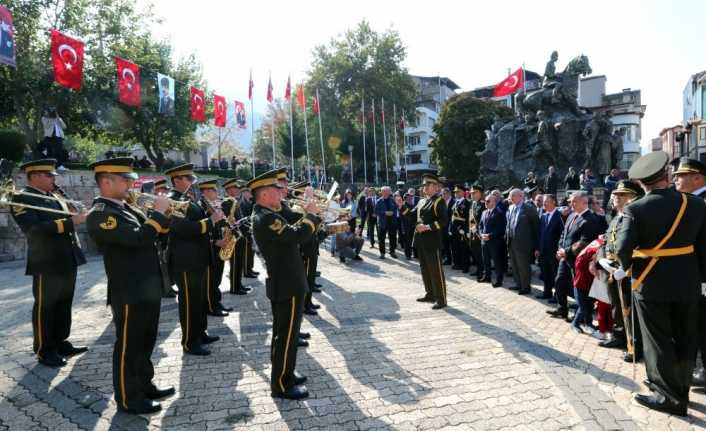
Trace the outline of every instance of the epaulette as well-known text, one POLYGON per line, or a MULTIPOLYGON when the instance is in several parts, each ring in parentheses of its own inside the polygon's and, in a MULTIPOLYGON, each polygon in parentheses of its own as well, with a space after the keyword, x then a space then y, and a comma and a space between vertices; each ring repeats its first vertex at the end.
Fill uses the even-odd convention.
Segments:
POLYGON ((101 202, 95 202, 92 207, 91 210, 92 211, 104 211, 106 207, 105 203, 101 202))

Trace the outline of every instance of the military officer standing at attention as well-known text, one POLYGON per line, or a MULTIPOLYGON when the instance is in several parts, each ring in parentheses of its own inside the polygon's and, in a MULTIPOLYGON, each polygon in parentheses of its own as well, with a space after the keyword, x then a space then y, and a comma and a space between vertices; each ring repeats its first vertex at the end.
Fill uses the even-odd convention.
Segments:
POLYGON ((418 249, 421 272, 426 293, 424 297, 418 298, 418 302, 435 302, 433 309, 440 309, 446 307, 447 303, 446 294, 446 287, 440 254, 440 250, 442 246, 442 235, 446 234, 447 212, 447 206, 440 194, 442 185, 438 177, 433 174, 425 174, 422 178, 425 198, 421 200, 417 206, 418 215, 414 238, 414 244, 418 249))
MULTIPOLYGON (((252 241, 253 240, 251 232, 247 231, 244 233, 245 257, 243 275, 246 278, 257 278, 260 272, 254 271, 254 257, 255 255, 252 241)), ((252 194, 250 189, 245 186, 241 187, 240 206, 240 212, 242 217, 248 217, 252 215, 253 207, 252 194)))
POLYGON ((462 270, 464 274, 469 272, 470 262, 469 249, 466 234, 468 232, 469 220, 470 203, 465 197, 465 188, 460 185, 456 185, 454 189, 455 198, 452 202, 451 215, 451 229, 450 227, 453 264, 452 269, 462 270))
POLYGON ((671 189, 667 169, 669 158, 666 152, 656 151, 640 157, 629 170, 629 177, 639 181, 647 195, 626 206, 617 239, 617 254, 622 267, 631 269, 636 307, 643 339, 644 358, 651 395, 635 395, 635 400, 646 407, 682 416, 686 415, 698 339, 699 300, 701 293, 701 283, 706 281, 706 204, 703 199, 671 189))
POLYGON ((128 192, 138 175, 132 171, 133 158, 123 157, 94 162, 90 167, 94 172, 100 195, 95 200, 87 221, 88 233, 97 244, 102 254, 107 277, 108 303, 111 307, 117 336, 113 352, 113 383, 116 402, 119 410, 135 414, 153 413, 160 410, 161 406, 152 400, 175 394, 174 387, 159 389, 152 383, 154 369, 150 358, 157 339, 162 291, 162 278, 156 244, 158 235, 169 231, 169 220, 164 214, 169 206, 169 200, 165 197, 157 197, 149 218, 140 210, 125 203, 128 192))
POLYGON ((475 273, 476 279, 479 280, 484 277, 490 279, 490 274, 484 274, 483 271, 484 266, 482 253, 480 236, 478 230, 478 226, 485 208, 485 200, 483 195, 484 191, 482 186, 476 183, 471 186, 471 205, 469 213, 469 225, 467 234, 469 243, 469 251, 472 263, 477 269, 475 273))
MULTIPOLYGON (((706 165, 695 159, 680 158, 676 169, 673 173, 675 180, 676 189, 681 192, 690 193, 702 199, 706 200, 706 165)), ((704 292, 706 285, 702 285, 702 294, 699 300, 699 312, 700 318, 698 326, 699 330, 698 344, 697 348, 700 354, 700 362, 693 372, 692 386, 706 387, 706 299, 704 292)))
MULTIPOLYGON (((217 210, 210 216, 196 203, 190 202, 185 217, 172 220, 169 233, 168 257, 170 272, 179 289, 178 297, 180 321, 182 332, 182 345, 184 353, 202 356, 210 355, 210 351, 203 348, 202 344, 208 344, 218 340, 219 336, 209 336, 206 332, 207 323, 206 316, 206 281, 207 269, 210 264, 210 234, 224 218, 222 211, 217 210)), ((167 170, 165 174, 171 178, 173 189, 169 197, 178 201, 191 201, 187 193, 196 179, 193 170, 193 164, 185 164, 167 170)))
MULTIPOLYGON (((62 367, 67 363, 62 356, 72 356, 87 351, 87 347, 75 347, 68 341, 71 327, 71 310, 75 287, 77 267, 86 261, 75 232, 75 226, 85 222, 86 214, 70 216, 17 206, 12 206, 12 217, 27 238, 27 258, 26 275, 33 276, 33 289, 34 303, 32 313, 33 339, 33 350, 41 364, 52 367, 62 367)), ((56 159, 42 159, 23 164, 20 168, 27 176, 28 186, 21 191, 41 196, 14 195, 13 202, 59 210, 70 211, 66 204, 55 191, 56 159)))
MULTIPOLYGON (((245 295, 249 293, 251 288, 247 287, 242 284, 242 280, 243 270, 246 265, 246 242, 245 235, 241 231, 248 233, 249 231, 244 228, 232 233, 238 238, 233 252, 229 260, 230 264, 230 284, 229 293, 237 295, 245 295)), ((232 179, 225 182, 223 186, 227 196, 222 203, 222 210, 229 223, 233 224, 244 217, 240 209, 240 199, 242 186, 239 180, 232 179)))
MULTIPOLYGON (((221 229, 213 229, 210 233, 211 252, 210 255, 210 264, 207 270, 206 278, 207 294, 206 300, 207 310, 207 314, 214 316, 223 317, 228 315, 228 311, 232 311, 232 308, 227 308, 222 305, 222 295, 220 289, 225 262, 219 258, 219 253, 223 243, 222 233, 221 229)), ((220 206, 218 195, 218 180, 213 180, 203 181, 199 182, 198 186, 203 196, 212 206, 216 207, 220 206)))
POLYGON ((307 379, 295 373, 298 334, 301 323, 304 297, 308 289, 305 271, 300 258, 299 245, 309 239, 316 231, 321 220, 317 215, 318 209, 315 203, 309 202, 304 209, 305 213, 299 224, 291 225, 281 214, 281 194, 276 171, 270 171, 251 180, 248 185, 255 195, 255 202, 253 217, 253 232, 256 243, 264 258, 267 271, 266 292, 272 304, 273 321, 271 393, 273 397, 292 399, 300 399, 308 396, 308 391, 303 384, 307 379))

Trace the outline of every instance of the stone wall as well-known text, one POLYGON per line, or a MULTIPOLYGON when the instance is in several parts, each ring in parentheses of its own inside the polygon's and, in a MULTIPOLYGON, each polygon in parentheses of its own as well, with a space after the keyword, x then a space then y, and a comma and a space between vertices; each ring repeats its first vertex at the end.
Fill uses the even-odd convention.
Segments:
MULTIPOLYGON (((26 258, 26 240, 22 232, 12 218, 9 208, 5 206, 0 206, 0 261, 12 261, 26 258)), ((95 184, 93 173, 89 171, 69 171, 57 177, 56 182, 68 195, 71 199, 80 200, 89 208, 93 199, 98 195, 98 190, 95 184)), ((96 244, 91 240, 86 231, 84 223, 76 228, 82 248, 86 255, 97 254, 96 244)), ((26 176, 20 173, 13 176, 16 188, 21 190, 26 184, 26 176)))

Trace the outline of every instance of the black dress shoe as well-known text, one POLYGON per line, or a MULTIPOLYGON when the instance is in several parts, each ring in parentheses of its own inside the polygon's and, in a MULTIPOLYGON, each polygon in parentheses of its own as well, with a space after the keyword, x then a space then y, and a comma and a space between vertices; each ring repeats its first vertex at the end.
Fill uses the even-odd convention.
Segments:
POLYGON ((169 388, 161 389, 155 389, 154 391, 148 392, 144 395, 148 398, 154 400, 171 396, 175 394, 175 388, 173 387, 167 387, 169 388))
POLYGON ((425 297, 417 298, 416 301, 419 302, 435 302, 435 300, 431 297, 427 296, 423 296, 425 297))
POLYGON ((512 290, 517 291, 521 290, 519 286, 512 286, 508 288, 510 289, 508 290, 512 290))
POLYGON ((66 342, 66 343, 59 346, 58 351, 59 355, 67 357, 77 355, 88 351, 88 348, 84 346, 74 346, 70 343, 66 342))
POLYGON ((635 394, 635 400, 636 402, 648 408, 680 416, 687 416, 687 408, 686 404, 678 404, 671 401, 657 392, 655 392, 649 395, 635 394))
POLYGON ((207 334, 205 334, 202 336, 202 340, 203 344, 210 344, 219 340, 220 340, 220 337, 218 336, 211 336, 207 334))
POLYGON ((221 307, 223 311, 229 312, 233 311, 233 307, 227 307, 223 306, 221 307))
POLYGON ((183 349, 184 353, 197 356, 207 356, 211 354, 210 350, 205 349, 201 346, 197 346, 199 347, 187 348, 183 349))
POLYGON ((294 384, 296 385, 300 385, 304 384, 308 380, 307 377, 300 374, 296 371, 293 372, 294 378, 294 384))
POLYGON ((546 301, 550 304, 557 304, 557 302, 556 298, 553 298, 553 297, 547 300, 549 301, 546 301))
POLYGON ((207 314, 211 316, 220 317, 224 317, 229 315, 229 313, 225 311, 221 310, 217 310, 213 312, 208 312, 207 314))
POLYGON ((445 308, 447 305, 448 304, 436 303, 432 306, 432 308, 433 310, 445 308))
POLYGON ((297 400, 307 398, 309 395, 307 388, 303 385, 296 385, 284 392, 272 392, 271 395, 274 398, 280 398, 293 400, 297 400))
POLYGON ((706 387, 706 371, 702 368, 695 370, 692 375, 692 380, 691 385, 697 387, 706 387))
POLYGON ((304 314, 309 315, 315 316, 313 315, 318 315, 318 313, 316 310, 309 308, 305 308, 303 311, 304 314))
POLYGON ((626 341, 622 339, 614 338, 610 340, 605 340, 598 343, 599 347, 610 348, 622 348, 626 347, 626 341))
POLYGON ((298 347, 307 347, 309 346, 309 342, 306 340, 299 338, 298 339, 298 347))
POLYGON ((323 290, 318 287, 309 288, 311 289, 309 290, 313 293, 321 293, 322 291, 323 290))
POLYGON ((568 310, 564 308, 556 308, 558 309, 551 310, 547 310, 546 313, 555 318, 567 318, 568 316, 568 310))
POLYGON ((526 295, 531 293, 531 289, 522 289, 517 292, 519 296, 520 295, 526 295))
POLYGON ((574 333, 579 334, 584 334, 584 332, 581 328, 577 326, 571 325, 571 329, 574 333))
POLYGON ((309 308, 316 310, 320 309, 321 307, 321 305, 319 304, 315 304, 313 303, 309 305, 309 308))
POLYGON ((299 332, 299 338, 304 339, 309 339, 311 338, 311 334, 307 332, 299 332))
POLYGON ((66 365, 67 361, 56 353, 45 353, 42 357, 38 359, 38 362, 46 366, 54 368, 62 367, 66 365))
POLYGON ((490 283, 491 281, 491 279, 487 277, 482 277, 476 281, 484 283, 490 283))
POLYGON ((546 295, 542 293, 542 294, 535 295, 535 298, 540 299, 547 300, 545 299, 550 299, 553 297, 550 295, 546 295))
POLYGON ((136 404, 136 405, 125 408, 119 405, 118 408, 120 411, 131 414, 149 414, 159 412, 161 409, 161 405, 151 400, 142 400, 141 402, 136 404))
POLYGON ((493 287, 495 288, 502 287, 502 282, 496 282, 492 284, 492 288, 493 287))
POLYGON ((379 258, 383 260, 385 259, 385 256, 384 255, 380 255, 380 257, 379 258))
POLYGON ((319 277, 321 276, 321 272, 319 271, 315 271, 315 277, 319 277))

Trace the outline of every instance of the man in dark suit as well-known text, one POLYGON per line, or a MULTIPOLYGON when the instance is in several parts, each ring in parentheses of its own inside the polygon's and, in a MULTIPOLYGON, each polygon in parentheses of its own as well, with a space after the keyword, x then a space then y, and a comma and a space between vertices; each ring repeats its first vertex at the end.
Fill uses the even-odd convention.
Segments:
POLYGON ((530 293, 531 269, 531 263, 534 257, 534 253, 537 249, 539 226, 539 220, 536 209, 524 200, 524 192, 519 189, 514 189, 509 193, 512 204, 507 213, 507 230, 506 235, 513 271, 513 276, 517 285, 511 290, 518 290, 518 294, 522 295, 530 293))
POLYGON ((496 204, 498 198, 490 194, 485 201, 485 209, 481 215, 478 230, 478 234, 481 241, 481 246, 483 262, 483 277, 478 280, 481 282, 492 282, 491 272, 494 265, 496 277, 493 287, 498 287, 502 286, 504 271, 504 257, 502 253, 504 249, 503 244, 505 241, 506 217, 496 204))
POLYGON ((666 152, 657 151, 641 157, 629 168, 629 177, 639 181, 647 195, 626 206, 617 239, 617 254, 622 267, 631 270, 636 308, 642 334, 645 365, 651 395, 636 394, 635 400, 646 407, 686 417, 699 332, 699 300, 701 296, 701 284, 706 281, 706 204, 702 198, 671 189, 667 169, 669 158, 666 152))
MULTIPOLYGON (((52 367, 60 367, 67 364, 63 356, 72 356, 86 351, 87 347, 74 347, 69 340, 72 319, 71 310, 78 266, 86 262, 75 232, 75 227, 85 221, 86 214, 71 215, 44 211, 17 205, 12 207, 12 216, 27 239, 27 257, 26 274, 33 277, 32 292, 35 300, 32 312, 33 350, 41 364, 52 367)), ((15 203, 68 212, 69 208, 57 192, 55 167, 57 163, 55 159, 42 159, 26 163, 19 168, 27 174, 28 186, 21 191, 35 195, 18 194, 12 198, 15 203)))
POLYGON ((366 196, 364 204, 361 206, 359 203, 359 209, 360 207, 362 212, 361 219, 361 227, 360 225, 361 233, 367 222, 367 235, 371 248, 375 248, 375 233, 377 226, 377 219, 375 211, 375 204, 377 199, 376 192, 374 187, 368 187, 366 190, 366 196))
POLYGON ((555 284, 555 295, 557 302, 557 308, 546 312, 556 318, 568 318, 567 294, 573 290, 573 276, 575 260, 579 253, 592 241, 597 237, 597 229, 593 214, 588 207, 588 196, 586 192, 578 191, 571 194, 570 203, 573 212, 568 216, 561 235, 556 256, 559 262, 555 284))
POLYGON ((391 189, 387 185, 381 188, 382 196, 375 202, 375 212, 378 224, 378 235, 380 258, 384 260, 386 251, 385 238, 388 238, 390 245, 390 257, 397 258, 395 251, 396 247, 397 211, 397 207, 394 200, 391 195, 391 189))
POLYGON ((462 270, 465 273, 469 273, 470 261, 469 249, 466 234, 468 231, 470 206, 470 202, 464 196, 466 189, 461 185, 456 185, 454 190, 455 198, 452 202, 451 209, 451 223, 450 227, 453 264, 452 269, 462 270))
POLYGON ((452 215, 451 210, 452 201, 453 201, 450 190, 444 187, 441 192, 441 196, 445 203, 445 211, 443 215, 445 219, 445 228, 442 240, 442 249, 443 265, 452 265, 451 233, 450 232, 452 215))
POLYGON ((563 230, 564 226, 561 215, 556 209, 556 197, 552 194, 545 194, 543 204, 543 212, 540 218, 539 241, 539 247, 535 254, 539 261, 544 287, 544 291, 536 297, 540 299, 549 299, 553 298, 554 283, 557 271, 558 263, 556 256, 559 240, 563 230))

